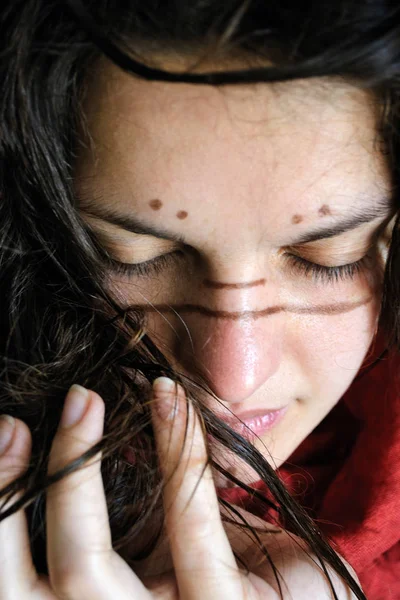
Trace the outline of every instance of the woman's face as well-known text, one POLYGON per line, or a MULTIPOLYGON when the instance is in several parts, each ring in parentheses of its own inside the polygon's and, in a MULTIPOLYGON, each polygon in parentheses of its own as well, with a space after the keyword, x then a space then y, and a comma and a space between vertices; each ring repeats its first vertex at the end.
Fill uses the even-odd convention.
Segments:
POLYGON ((150 82, 133 78, 104 60, 89 82, 84 105, 91 142, 80 146, 75 179, 81 215, 115 261, 129 265, 110 272, 110 286, 124 305, 138 304, 148 311, 148 333, 178 370, 191 376, 202 374, 222 404, 204 395, 204 402, 217 413, 251 416, 286 406, 286 411, 272 428, 263 430, 255 445, 267 456, 263 442, 272 455, 271 465, 280 466, 335 405, 356 376, 374 336, 378 317, 387 225, 392 214, 390 173, 376 141, 376 114, 371 96, 346 84, 311 80, 277 86, 265 85, 216 87, 150 82))

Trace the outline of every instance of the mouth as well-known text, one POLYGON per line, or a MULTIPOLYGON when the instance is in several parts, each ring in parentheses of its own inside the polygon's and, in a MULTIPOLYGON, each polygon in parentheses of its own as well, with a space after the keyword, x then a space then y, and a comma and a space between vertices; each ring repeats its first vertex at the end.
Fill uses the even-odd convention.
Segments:
MULTIPOLYGON (((263 410, 245 412, 232 416, 232 412, 227 415, 219 413, 215 414, 218 418, 226 423, 235 431, 253 443, 255 435, 260 437, 277 425, 282 420, 290 405, 287 405, 281 408, 267 411, 263 410)), ((136 465, 137 459, 136 454, 131 446, 127 445, 123 450, 122 454, 126 461, 132 465, 136 465)))
POLYGON ((244 413, 234 415, 238 418, 234 418, 231 416, 223 416, 220 414, 216 415, 244 438, 251 440, 256 436, 261 436, 263 435, 274 427, 281 421, 288 409, 288 405, 278 409, 267 411, 261 411, 244 413))

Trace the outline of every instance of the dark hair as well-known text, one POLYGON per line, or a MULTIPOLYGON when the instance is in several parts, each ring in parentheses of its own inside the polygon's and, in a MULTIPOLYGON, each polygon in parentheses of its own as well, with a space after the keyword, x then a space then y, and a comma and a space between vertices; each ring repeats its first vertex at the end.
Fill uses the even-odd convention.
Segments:
MULTIPOLYGON (((281 0, 277 2, 225 0, 89 0, 84 4, 76 0, 3 0, 0 10, 0 77, 2 92, 0 100, 0 208, 1 370, 0 411, 21 418, 32 432, 32 456, 26 473, 0 493, 1 498, 22 491, 21 498, 1 514, 1 519, 26 506, 34 563, 39 572, 46 574, 45 490, 49 485, 103 450, 102 471, 114 548, 124 557, 124 547, 135 538, 160 506, 162 488, 146 395, 150 381, 161 375, 169 375, 184 386, 212 439, 241 456, 268 486, 273 502, 252 491, 267 508, 274 507, 286 529, 305 540, 324 568, 326 562, 344 579, 359 600, 366 597, 306 511, 296 502, 260 453, 197 401, 194 383, 175 371, 146 333, 144 316, 137 308, 123 309, 104 286, 104 262, 99 246, 78 217, 72 179, 77 139, 81 120, 81 100, 85 77, 102 53, 126 70, 148 79, 227 85, 243 82, 275 82, 314 77, 332 77, 374 93, 379 111, 378 136, 391 167, 396 189, 400 152, 399 143, 400 7, 392 7, 383 0, 331 0, 281 0), (46 470, 50 447, 58 425, 66 391, 74 381, 98 392, 106 402, 105 439, 68 467, 48 478, 46 470), (210 73, 162 71, 152 63, 152 56, 159 52, 211 57, 216 60, 235 55, 248 59, 253 67, 241 71, 210 73), (120 452, 126 445, 135 443, 136 466, 129 465, 120 452), (267 58, 274 66, 261 66, 267 58)), ((400 346, 399 299, 399 233, 396 219, 384 277, 380 326, 395 352, 400 346)), ((242 488, 250 489, 225 471, 213 456, 210 443, 210 463, 242 488)), ((149 554, 157 539, 157 534, 146 550, 149 554)))

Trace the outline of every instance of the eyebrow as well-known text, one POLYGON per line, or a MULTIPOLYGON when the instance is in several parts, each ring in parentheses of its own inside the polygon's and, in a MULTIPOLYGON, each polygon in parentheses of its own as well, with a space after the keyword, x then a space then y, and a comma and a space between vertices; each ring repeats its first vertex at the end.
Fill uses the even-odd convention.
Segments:
MULTIPOLYGON (((291 241, 291 245, 300 245, 334 237, 357 228, 363 224, 374 221, 379 218, 391 218, 394 214, 396 208, 393 196, 380 198, 373 206, 365 206, 354 209, 343 218, 332 224, 315 228, 308 232, 302 234, 291 241)), ((187 243, 182 235, 172 233, 160 227, 150 226, 142 222, 139 217, 122 213, 115 209, 85 199, 85 203, 80 208, 82 212, 88 216, 104 221, 134 234, 151 236, 156 238, 168 240, 185 245, 187 243)))
POLYGON ((322 227, 315 228, 308 232, 302 234, 293 241, 291 245, 300 245, 334 237, 355 229, 362 225, 378 219, 384 219, 392 218, 397 210, 393 196, 380 198, 374 205, 354 208, 340 220, 332 224, 322 227))
POLYGON ((178 243, 185 244, 183 236, 179 234, 174 234, 158 227, 146 225, 137 217, 131 215, 121 213, 117 210, 90 202, 82 207, 80 207, 82 212, 88 216, 91 217, 102 220, 134 234, 152 236, 156 238, 169 240, 178 243))

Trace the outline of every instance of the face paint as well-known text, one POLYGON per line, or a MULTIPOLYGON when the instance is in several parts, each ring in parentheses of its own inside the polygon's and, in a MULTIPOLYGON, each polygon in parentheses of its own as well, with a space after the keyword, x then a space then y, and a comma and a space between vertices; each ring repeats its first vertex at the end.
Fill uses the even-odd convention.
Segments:
POLYGON ((155 211, 160 210, 163 205, 161 201, 158 199, 154 199, 149 202, 149 206, 155 211))
POLYGON ((320 217, 331 215, 332 213, 328 205, 325 204, 321 206, 318 212, 319 216, 322 216, 320 217))
POLYGON ((206 279, 202 282, 205 287, 216 289, 245 289, 261 285, 265 285, 266 281, 264 278, 253 282, 243 283, 229 283, 217 282, 206 279))
POLYGON ((233 321, 241 321, 256 320, 281 313, 287 313, 307 315, 326 315, 324 316, 345 314, 370 303, 374 299, 373 295, 353 302, 340 302, 309 307, 277 305, 255 311, 250 310, 246 311, 231 311, 215 310, 196 304, 188 304, 173 306, 161 304, 153 304, 152 306, 142 305, 131 305, 132 309, 146 313, 194 314, 195 313, 208 317, 218 319, 223 319, 233 321))
POLYGON ((300 215, 297 214, 293 216, 291 222, 294 224, 298 224, 302 222, 303 221, 303 217, 300 215))

